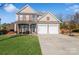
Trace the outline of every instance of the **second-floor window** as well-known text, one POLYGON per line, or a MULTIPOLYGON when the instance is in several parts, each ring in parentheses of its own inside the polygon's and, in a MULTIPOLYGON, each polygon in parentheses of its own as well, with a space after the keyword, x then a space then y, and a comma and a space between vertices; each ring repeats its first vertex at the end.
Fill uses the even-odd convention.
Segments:
POLYGON ((20 15, 20 20, 23 20, 23 15, 20 15))
POLYGON ((50 17, 47 17, 48 22, 50 19, 50 17))
POLYGON ((27 20, 28 22, 29 18, 29 14, 28 16, 27 14, 25 20, 27 20))
POLYGON ((32 20, 35 20, 36 19, 36 15, 32 15, 32 20))

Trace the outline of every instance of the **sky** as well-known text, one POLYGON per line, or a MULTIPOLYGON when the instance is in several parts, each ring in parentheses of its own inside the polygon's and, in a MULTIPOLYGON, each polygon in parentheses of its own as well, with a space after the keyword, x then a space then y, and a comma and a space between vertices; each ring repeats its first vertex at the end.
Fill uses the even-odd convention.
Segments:
POLYGON ((62 15, 66 16, 68 14, 73 14, 77 12, 79 12, 79 4, 77 3, 0 3, 0 13, 1 23, 11 23, 16 21, 16 12, 21 9, 21 8, 27 4, 29 5, 34 9, 38 11, 47 12, 47 11, 52 13, 56 15, 64 14, 62 15))

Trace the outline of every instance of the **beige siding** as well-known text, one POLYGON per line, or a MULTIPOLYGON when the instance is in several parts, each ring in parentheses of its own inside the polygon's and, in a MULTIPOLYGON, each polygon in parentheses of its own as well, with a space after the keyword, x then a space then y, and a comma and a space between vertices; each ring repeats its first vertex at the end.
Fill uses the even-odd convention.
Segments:
POLYGON ((40 21, 48 21, 47 18, 48 16, 50 18, 49 21, 57 21, 57 20, 54 16, 49 13, 47 15, 40 19, 40 21))
POLYGON ((12 22, 10 25, 9 23, 6 27, 6 30, 11 31, 9 30, 14 30, 14 24, 12 22))
POLYGON ((32 8, 28 6, 28 7, 25 8, 20 12, 25 13, 35 13, 35 12, 32 8))

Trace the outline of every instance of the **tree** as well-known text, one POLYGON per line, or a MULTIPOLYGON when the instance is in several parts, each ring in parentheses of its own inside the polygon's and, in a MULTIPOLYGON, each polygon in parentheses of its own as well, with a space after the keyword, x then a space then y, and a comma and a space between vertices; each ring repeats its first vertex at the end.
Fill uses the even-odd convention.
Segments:
POLYGON ((5 24, 2 24, 2 29, 5 30, 6 30, 7 23, 3 23, 5 24))
POLYGON ((1 17, 0 19, 0 31, 1 29, 1 17))
POLYGON ((77 11, 74 15, 74 19, 75 23, 79 24, 79 13, 77 11))
POLYGON ((79 13, 78 12, 76 13, 71 15, 71 14, 64 15, 65 17, 64 19, 63 15, 59 15, 59 20, 63 23, 60 23, 60 27, 61 29, 70 30, 68 31, 70 36, 71 34, 72 36, 72 30, 77 29, 79 28, 79 13), (65 19, 67 21, 62 21, 65 19))
POLYGON ((74 21, 72 20, 70 20, 68 27, 70 31, 69 30, 69 35, 72 35, 72 30, 76 28, 76 25, 74 21))
POLYGON ((76 25, 76 29, 79 28, 79 13, 77 11, 74 15, 74 21, 76 25))
POLYGON ((69 21, 70 19, 68 27, 69 31, 69 35, 72 35, 72 30, 76 28, 77 21, 78 17, 78 15, 74 14, 75 15, 70 15, 69 21))

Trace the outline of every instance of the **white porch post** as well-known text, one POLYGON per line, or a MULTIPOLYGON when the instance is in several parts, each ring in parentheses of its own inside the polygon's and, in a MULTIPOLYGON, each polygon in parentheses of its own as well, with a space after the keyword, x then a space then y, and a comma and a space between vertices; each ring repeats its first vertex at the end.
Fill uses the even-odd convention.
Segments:
POLYGON ((16 22, 14 25, 14 30, 16 33, 17 28, 16 30, 16 22))
POLYGON ((30 31, 30 23, 29 25, 29 33, 30 31))
POLYGON ((36 29, 35 27, 36 31, 36 35, 37 33, 38 25, 36 23, 36 29))
POLYGON ((19 30, 19 25, 17 24, 16 28, 17 26, 17 32, 19 35, 20 28, 19 30))

